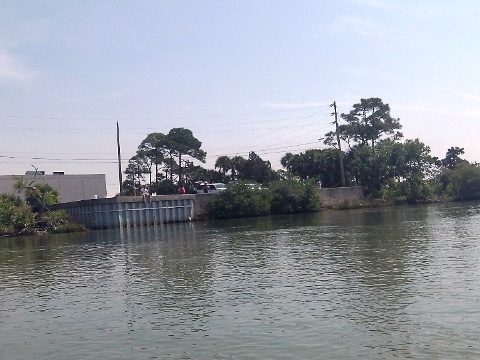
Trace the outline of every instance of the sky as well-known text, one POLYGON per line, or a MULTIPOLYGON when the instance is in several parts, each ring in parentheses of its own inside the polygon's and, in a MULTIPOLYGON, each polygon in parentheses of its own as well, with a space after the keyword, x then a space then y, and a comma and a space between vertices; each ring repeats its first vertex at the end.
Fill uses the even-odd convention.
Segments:
POLYGON ((213 168, 216 159, 221 155, 247 157, 250 151, 271 162, 274 169, 281 169, 280 158, 288 152, 296 153, 326 146, 319 139, 334 128, 331 104, 336 101, 339 114, 348 112, 363 98, 378 97, 390 105, 391 115, 400 120, 405 139, 419 139, 431 148, 431 155, 443 158, 448 148, 457 146, 465 149, 464 159, 480 163, 480 147, 477 139, 480 133, 480 3, 476 0, 443 1, 331 0, 200 1, 126 0, 0 0, 0 175, 21 175, 35 167, 48 173, 63 171, 67 174, 106 174, 108 196, 114 196, 119 190, 117 157, 116 122, 120 129, 123 170, 143 139, 151 132, 165 133, 176 127, 189 128, 207 153, 205 168, 213 168))

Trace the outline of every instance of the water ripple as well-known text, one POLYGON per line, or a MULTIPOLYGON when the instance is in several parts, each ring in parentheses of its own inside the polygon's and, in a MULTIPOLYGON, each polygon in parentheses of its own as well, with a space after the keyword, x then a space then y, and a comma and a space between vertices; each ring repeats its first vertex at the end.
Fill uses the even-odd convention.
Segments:
POLYGON ((46 238, 11 239, 0 243, 0 345, 4 359, 44 358, 123 359, 139 358, 168 359, 278 359, 349 358, 364 357, 370 359, 403 358, 480 358, 478 306, 480 299, 480 243, 480 205, 473 203, 462 207, 457 204, 387 209, 342 211, 284 217, 189 224, 171 224, 163 227, 105 231, 46 238))

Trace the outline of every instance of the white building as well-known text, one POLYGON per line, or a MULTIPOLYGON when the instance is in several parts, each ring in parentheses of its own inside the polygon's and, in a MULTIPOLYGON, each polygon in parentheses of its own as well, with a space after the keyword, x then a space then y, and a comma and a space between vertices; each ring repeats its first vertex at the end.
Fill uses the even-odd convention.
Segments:
POLYGON ((24 178, 28 184, 35 180, 35 183, 47 184, 59 192, 60 196, 60 202, 63 203, 74 201, 91 199, 96 198, 106 198, 107 195, 105 174, 90 174, 66 175, 62 172, 55 172, 51 175, 45 175, 45 171, 38 171, 35 176, 35 171, 27 171, 25 175, 0 175, 0 193, 5 193, 10 194, 15 193, 14 184, 18 178, 24 178))

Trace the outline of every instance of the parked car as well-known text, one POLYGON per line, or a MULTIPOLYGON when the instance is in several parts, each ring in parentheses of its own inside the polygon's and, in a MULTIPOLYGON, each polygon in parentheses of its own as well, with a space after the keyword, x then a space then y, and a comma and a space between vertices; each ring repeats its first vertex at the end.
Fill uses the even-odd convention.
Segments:
POLYGON ((214 183, 212 184, 208 184, 209 189, 209 193, 217 193, 222 191, 226 189, 226 185, 223 183, 214 183))
POLYGON ((226 189, 226 185, 222 183, 211 183, 201 182, 197 182, 194 184, 197 195, 198 194, 207 193, 217 193, 222 191, 226 189))
POLYGON ((250 183, 240 182, 243 184, 249 188, 249 189, 254 190, 261 190, 263 189, 261 185, 262 184, 254 183, 250 183))

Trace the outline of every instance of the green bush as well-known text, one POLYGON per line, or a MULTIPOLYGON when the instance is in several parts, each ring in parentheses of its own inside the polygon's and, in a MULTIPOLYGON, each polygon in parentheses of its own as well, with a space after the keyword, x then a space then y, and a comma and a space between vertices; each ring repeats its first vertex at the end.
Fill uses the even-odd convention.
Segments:
POLYGON ((290 180, 288 181, 278 181, 271 183, 268 189, 264 189, 241 182, 235 182, 228 185, 227 189, 218 194, 211 199, 208 205, 208 212, 210 217, 219 218, 249 217, 267 215, 271 213, 276 214, 285 214, 307 212, 311 212, 320 210, 321 204, 318 192, 313 182, 301 182, 290 180))
POLYGON ((318 192, 313 182, 301 182, 293 180, 286 181, 277 181, 270 184, 269 189, 271 201, 271 213, 276 214, 283 214, 307 212, 311 212, 320 210, 321 204, 318 192))
POLYGON ((40 213, 34 214, 30 207, 23 202, 18 196, 5 194, 0 194, 0 236, 7 235, 17 235, 21 233, 35 233, 36 231, 61 232, 85 231, 86 229, 84 225, 72 223, 68 214, 63 211, 53 211, 44 213, 40 218, 40 213))
POLYGON ((427 181, 420 178, 413 180, 410 179, 401 181, 397 181, 390 179, 385 186, 382 187, 381 194, 384 199, 391 200, 396 204, 411 204, 424 203, 430 201, 436 192, 433 190, 434 186, 427 181))
POLYGON ((17 233, 35 225, 35 218, 29 207, 18 197, 14 195, 4 194, 0 194, 0 233, 1 235, 17 233))
POLYGON ((85 226, 81 224, 77 224, 72 222, 69 214, 62 210, 57 210, 55 211, 50 211, 45 213, 42 218, 42 226, 50 232, 61 233, 83 231, 87 230, 85 226))
POLYGON ((152 189, 155 194, 160 195, 177 194, 178 186, 173 181, 165 179, 161 180, 156 184, 152 184, 152 189))
POLYGON ((447 187, 447 193, 456 200, 469 200, 480 199, 480 167, 474 164, 464 162, 457 165, 451 173, 447 187))
POLYGON ((217 218, 231 218, 248 217, 268 215, 270 211, 269 191, 257 188, 253 188, 245 183, 239 182, 235 182, 228 185, 226 189, 212 197, 208 204, 208 213, 210 217, 217 218))
POLYGON ((36 184, 32 186, 25 189, 25 199, 26 203, 30 206, 33 212, 43 214, 44 211, 48 209, 48 206, 55 204, 59 202, 59 195, 58 191, 48 184, 36 184))
POLYGON ((57 210, 53 211, 50 211, 45 213, 42 219, 47 225, 50 228, 54 228, 54 227, 59 225, 68 223, 70 221, 70 217, 65 211, 61 210, 57 210))

